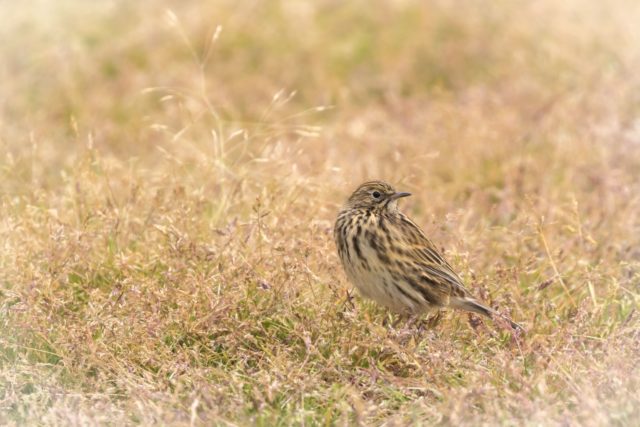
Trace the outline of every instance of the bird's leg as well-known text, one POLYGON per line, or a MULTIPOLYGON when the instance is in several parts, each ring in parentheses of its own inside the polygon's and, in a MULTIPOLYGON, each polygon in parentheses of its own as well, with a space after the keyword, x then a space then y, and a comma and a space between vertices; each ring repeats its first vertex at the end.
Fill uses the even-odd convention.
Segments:
POLYGON ((442 317, 442 310, 438 310, 426 320, 426 323, 430 329, 432 329, 436 327, 439 323, 442 317))
POLYGON ((346 317, 351 317, 356 311, 356 307, 353 301, 354 298, 351 293, 349 289, 345 289, 345 298, 341 300, 341 304, 340 302, 336 313, 338 317, 343 319, 346 317))
POLYGON ((355 305, 353 302, 353 300, 354 298, 349 289, 346 289, 345 291, 346 295, 345 299, 342 305, 345 306, 349 305, 352 310, 355 310, 355 305))
POLYGON ((389 334, 399 340, 399 342, 404 344, 411 337, 415 335, 414 331, 411 328, 418 316, 408 312, 403 312, 395 314, 389 313, 384 317, 387 321, 385 325, 388 329, 389 334))
POLYGON ((420 315, 418 314, 410 314, 408 317, 404 326, 404 329, 411 329, 416 323, 416 322, 420 317, 420 315))

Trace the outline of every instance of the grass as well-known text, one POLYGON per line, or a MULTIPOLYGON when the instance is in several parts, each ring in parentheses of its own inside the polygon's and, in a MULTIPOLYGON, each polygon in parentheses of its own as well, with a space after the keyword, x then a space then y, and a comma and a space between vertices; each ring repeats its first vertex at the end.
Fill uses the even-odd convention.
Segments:
POLYGON ((407 425, 636 425, 640 419, 640 335, 640 134, 638 6, 634 1, 592 2, 410 2, 265 2, 82 2, 68 1, 0 5, 5 20, 0 37, 0 183, 0 423, 12 425, 212 425, 407 425), (339 266, 332 239, 332 224, 339 206, 359 181, 380 177, 415 195, 402 206, 442 247, 474 293, 527 327, 527 334, 518 340, 496 324, 471 322, 465 314, 448 312, 421 332, 385 326, 386 310, 359 298, 347 301, 349 286, 339 266))

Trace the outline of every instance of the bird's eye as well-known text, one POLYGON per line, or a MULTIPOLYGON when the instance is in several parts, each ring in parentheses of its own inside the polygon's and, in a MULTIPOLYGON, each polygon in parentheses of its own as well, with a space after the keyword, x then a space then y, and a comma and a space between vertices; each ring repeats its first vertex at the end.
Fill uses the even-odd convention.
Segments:
POLYGON ((376 199, 380 198, 381 194, 379 193, 381 192, 375 191, 372 193, 372 197, 376 199))

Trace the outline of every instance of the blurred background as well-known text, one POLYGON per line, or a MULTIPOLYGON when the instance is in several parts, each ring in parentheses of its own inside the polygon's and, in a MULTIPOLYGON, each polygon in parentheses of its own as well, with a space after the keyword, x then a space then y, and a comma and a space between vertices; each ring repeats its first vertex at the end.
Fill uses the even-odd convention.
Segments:
POLYGON ((0 421, 60 423, 402 423, 421 421, 474 425, 481 423, 633 424, 638 418, 637 340, 640 272, 640 2, 632 0, 498 1, 225 1, 0 1, 0 373, 0 421), (475 294, 527 326, 529 340, 517 344, 504 333, 478 332, 462 316, 447 313, 435 331, 408 341, 379 326, 386 313, 359 300, 352 310, 342 304, 347 286, 335 256, 331 232, 336 212, 353 189, 365 179, 383 179, 415 195, 402 206, 445 251, 475 294))
MULTIPOLYGON (((41 179, 73 161, 82 144, 90 133, 96 148, 120 158, 136 156, 144 161, 162 148, 183 156, 196 151, 212 154, 215 142, 229 142, 231 152, 251 138, 246 148, 255 156, 264 155, 264 140, 305 141, 295 159, 286 157, 310 174, 322 173, 326 166, 349 167, 355 176, 391 174, 393 179, 408 179, 427 167, 435 177, 462 172, 462 148, 475 152, 475 162, 494 156, 499 147, 520 147, 522 156, 579 128, 582 133, 570 142, 588 153, 601 143, 592 134, 617 129, 628 143, 637 132, 637 84, 634 73, 640 44, 635 26, 639 6, 635 2, 619 0, 607 4, 586 1, 548 2, 457 2, 452 0, 367 2, 298 1, 199 2, 35 1, 2 4, 2 115, 3 145, 16 156, 36 143, 40 160, 32 172, 41 179), (420 146, 419 159, 414 157, 414 146, 420 146), (408 151, 414 161, 404 161, 408 151)), ((554 150, 562 150, 566 143, 553 143, 554 150)))

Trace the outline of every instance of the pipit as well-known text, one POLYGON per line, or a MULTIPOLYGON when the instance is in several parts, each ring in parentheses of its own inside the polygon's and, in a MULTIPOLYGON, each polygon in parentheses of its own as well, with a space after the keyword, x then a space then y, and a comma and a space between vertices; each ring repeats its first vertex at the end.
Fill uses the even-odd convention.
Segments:
POLYGON ((334 229, 334 235, 340 259, 348 278, 364 297, 371 299, 395 312, 413 317, 445 307, 451 307, 491 317, 498 316, 508 321, 512 328, 522 330, 521 326, 475 299, 464 286, 461 279, 431 241, 415 223, 398 210, 397 201, 411 193, 397 192, 388 184, 378 180, 362 183, 352 194, 339 214, 334 229))

